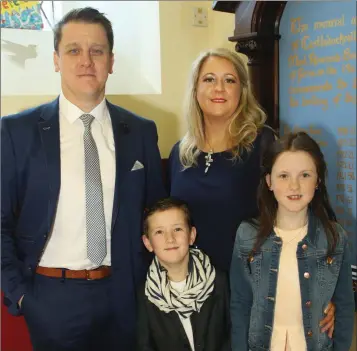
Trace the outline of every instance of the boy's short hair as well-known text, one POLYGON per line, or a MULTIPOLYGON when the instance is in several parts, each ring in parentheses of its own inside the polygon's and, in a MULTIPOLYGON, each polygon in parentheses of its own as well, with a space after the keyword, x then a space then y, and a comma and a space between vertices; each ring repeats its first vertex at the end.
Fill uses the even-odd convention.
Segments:
POLYGON ((178 209, 182 211, 185 217, 186 224, 187 224, 190 230, 193 227, 191 215, 187 203, 177 198, 173 197, 169 197, 167 198, 161 199, 149 208, 145 210, 144 214, 143 229, 143 234, 148 237, 149 224, 148 221, 149 217, 156 213, 166 211, 172 209, 178 209))

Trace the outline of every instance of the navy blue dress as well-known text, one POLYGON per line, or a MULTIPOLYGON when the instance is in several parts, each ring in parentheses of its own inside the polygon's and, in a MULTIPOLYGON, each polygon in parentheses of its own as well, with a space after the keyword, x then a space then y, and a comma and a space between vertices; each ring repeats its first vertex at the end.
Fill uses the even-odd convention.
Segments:
POLYGON ((260 176, 260 165, 263 148, 274 140, 274 133, 268 128, 264 126, 254 142, 252 150, 248 153, 244 152, 240 160, 232 161, 232 154, 228 151, 213 153, 212 157, 213 161, 205 174, 205 157, 207 153, 202 152, 198 158, 198 166, 183 170, 179 157, 179 142, 175 144, 170 155, 168 165, 168 180, 170 188, 170 195, 179 198, 187 203, 191 212, 197 231, 196 245, 206 253, 217 268, 228 271, 230 266, 236 231, 241 221, 257 215, 257 192, 260 176))

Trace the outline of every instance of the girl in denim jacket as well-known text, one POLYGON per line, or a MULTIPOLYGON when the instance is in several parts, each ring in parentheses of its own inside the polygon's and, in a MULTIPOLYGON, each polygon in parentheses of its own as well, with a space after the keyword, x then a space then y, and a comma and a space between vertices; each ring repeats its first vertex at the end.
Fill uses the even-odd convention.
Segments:
POLYGON ((337 222, 335 214, 330 204, 325 184, 326 164, 322 153, 317 143, 304 132, 287 135, 281 139, 274 142, 264 155, 262 176, 259 189, 259 200, 260 215, 259 219, 241 223, 238 229, 233 255, 230 275, 231 289, 232 344, 234 351, 261 351, 265 350, 278 351, 348 351, 352 340, 354 316, 354 303, 352 287, 352 275, 348 240, 343 229, 337 222), (330 299, 336 306, 334 334, 331 339, 319 329, 319 323, 330 299))

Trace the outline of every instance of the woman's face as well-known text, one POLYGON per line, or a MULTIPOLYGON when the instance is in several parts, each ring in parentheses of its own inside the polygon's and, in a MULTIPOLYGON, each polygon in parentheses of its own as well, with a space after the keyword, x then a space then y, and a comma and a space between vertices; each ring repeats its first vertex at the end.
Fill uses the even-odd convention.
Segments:
POLYGON ((228 60, 224 58, 214 56, 210 56, 204 62, 199 73, 197 88, 197 100, 205 118, 214 119, 220 119, 229 120, 237 109, 240 97, 240 82, 236 71, 232 63, 228 60))

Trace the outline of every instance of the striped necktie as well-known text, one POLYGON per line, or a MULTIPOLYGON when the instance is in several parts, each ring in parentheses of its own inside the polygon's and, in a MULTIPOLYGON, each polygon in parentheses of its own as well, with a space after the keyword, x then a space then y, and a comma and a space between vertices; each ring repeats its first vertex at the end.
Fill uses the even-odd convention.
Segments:
POLYGON ((94 119, 93 115, 85 114, 80 117, 84 125, 84 147, 85 169, 85 187, 86 209, 87 252, 87 256, 89 260, 98 266, 100 266, 106 255, 106 229, 104 212, 103 193, 99 159, 97 147, 91 132, 91 125, 94 119))

